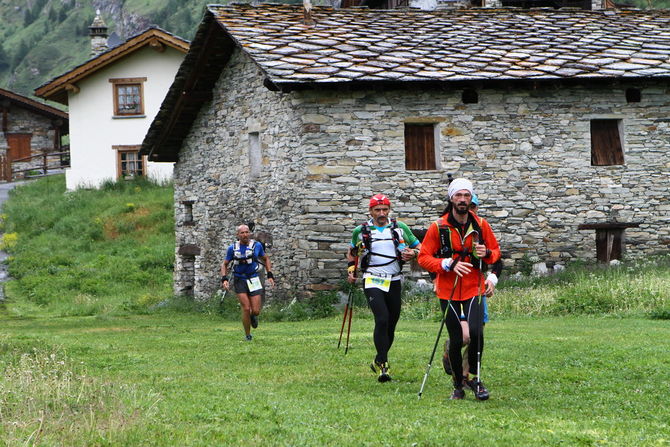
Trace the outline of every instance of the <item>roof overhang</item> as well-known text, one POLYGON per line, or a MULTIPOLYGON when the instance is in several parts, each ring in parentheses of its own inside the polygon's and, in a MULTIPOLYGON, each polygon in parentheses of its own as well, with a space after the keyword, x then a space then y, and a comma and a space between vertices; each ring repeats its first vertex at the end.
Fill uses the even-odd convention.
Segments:
POLYGON ((189 42, 160 29, 153 27, 133 37, 122 44, 103 53, 35 89, 35 95, 39 97, 66 105, 68 104, 68 92, 78 91, 77 83, 99 70, 113 63, 146 46, 160 52, 164 51, 168 47, 173 48, 183 53, 189 52, 189 42))
POLYGON ((223 68, 227 63, 234 48, 234 42, 215 20, 211 13, 207 12, 196 33, 189 51, 185 57, 163 102, 143 141, 141 153, 148 156, 150 161, 161 162, 176 162, 181 144, 202 106, 212 100, 212 90, 223 68))
POLYGON ((63 134, 67 134, 69 127, 69 116, 67 112, 58 109, 25 96, 0 88, 0 110, 6 110, 6 106, 13 104, 20 107, 50 119, 54 122, 54 126, 59 128, 63 134))

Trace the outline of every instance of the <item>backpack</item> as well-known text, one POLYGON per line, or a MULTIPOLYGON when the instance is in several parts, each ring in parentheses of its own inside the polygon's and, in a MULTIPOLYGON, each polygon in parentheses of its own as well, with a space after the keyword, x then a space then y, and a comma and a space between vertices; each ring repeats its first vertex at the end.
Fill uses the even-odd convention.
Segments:
MULTIPOLYGON (((436 222, 439 232, 440 248, 435 256, 439 258, 451 258, 455 255, 459 261, 470 262, 474 268, 479 269, 479 262, 471 262, 474 260, 480 261, 475 252, 474 242, 471 250, 467 250, 465 247, 460 251, 453 250, 451 239, 451 233, 452 229, 446 222, 445 218, 441 218, 436 222)), ((481 219, 476 216, 471 219, 467 219, 472 231, 478 233, 478 242, 483 241, 481 226, 481 219)), ((467 231, 465 235, 469 235, 471 231, 467 231)))
MULTIPOLYGON (((361 269, 365 272, 370 267, 378 267, 385 266, 397 261, 399 264, 402 271, 403 262, 400 251, 398 248, 400 244, 400 237, 397 231, 396 231, 398 227, 396 219, 391 219, 391 230, 392 238, 396 251, 396 256, 392 256, 376 253, 372 251, 372 245, 373 241, 371 236, 371 232, 367 221, 361 225, 361 234, 364 250, 363 256, 361 260, 361 269), (370 260, 372 255, 389 259, 389 261, 378 264, 370 265, 370 260)), ((376 239, 374 242, 388 240, 390 239, 376 239)))

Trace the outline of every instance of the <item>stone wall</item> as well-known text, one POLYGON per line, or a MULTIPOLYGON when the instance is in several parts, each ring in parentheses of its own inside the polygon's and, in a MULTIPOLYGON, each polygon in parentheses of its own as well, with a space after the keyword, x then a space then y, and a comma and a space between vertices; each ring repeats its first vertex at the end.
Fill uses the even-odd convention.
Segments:
MULTIPOLYGON (((236 53, 219 81, 211 107, 203 109, 184 144, 175 171, 175 198, 177 205, 177 247, 192 244, 201 250, 195 258, 194 296, 203 297, 213 293, 218 284, 218 266, 238 224, 254 220, 258 230, 270 232, 275 240, 271 254, 280 285, 274 295, 331 288, 345 277, 344 255, 352 228, 366 218, 367 199, 379 191, 390 196, 396 216, 414 227, 426 228, 445 206, 447 173, 472 179, 481 202, 481 215, 488 218, 501 243, 508 268, 525 256, 556 265, 574 259, 595 260, 595 231, 577 231, 578 224, 611 221, 642 222, 639 228, 626 230, 627 257, 667 250, 670 242, 669 133, 669 92, 667 84, 629 84, 562 87, 537 85, 531 88, 478 89, 478 103, 462 104, 462 89, 421 90, 413 86, 400 90, 269 92, 262 84, 262 76, 246 56, 236 53), (434 122, 439 134, 440 169, 433 171, 406 171, 404 165, 404 122, 434 122), (623 129, 625 166, 591 166, 590 119, 621 119, 623 129), (248 134, 258 131, 262 147, 262 173, 250 179, 248 134), (639 88, 643 94, 640 102, 627 104, 625 93, 627 87, 639 88), (187 205, 192 200, 193 224, 184 224, 187 205)), ((178 258, 175 288, 180 290, 178 258)))
POLYGON ((291 237, 295 230, 294 217, 300 213, 303 206, 301 198, 304 175, 303 160, 299 153, 303 123, 291 106, 293 97, 268 91, 262 84, 262 78, 257 67, 236 50, 214 90, 214 97, 210 107, 203 108, 183 146, 174 172, 177 246, 175 269, 175 293, 192 293, 184 288, 192 286, 194 296, 201 298, 211 295, 219 285, 219 269, 225 255, 225 250, 235 239, 235 228, 242 223, 254 222, 258 231, 269 231, 275 241, 270 256, 279 264, 278 274, 284 275, 275 295, 288 293, 292 283, 288 280, 288 272, 283 266, 286 260, 293 260, 292 251, 296 249, 299 241, 291 237), (250 134, 258 134, 261 152, 259 173, 252 176, 249 156, 250 134), (190 271, 194 272, 196 278, 190 278, 190 271))
POLYGON ((52 152, 54 151, 54 128, 50 119, 22 108, 12 105, 7 114, 7 128, 6 132, 0 132, 0 154, 6 154, 8 149, 8 144, 4 133, 11 134, 16 133, 31 134, 31 151, 33 155, 41 154, 46 150, 52 152))

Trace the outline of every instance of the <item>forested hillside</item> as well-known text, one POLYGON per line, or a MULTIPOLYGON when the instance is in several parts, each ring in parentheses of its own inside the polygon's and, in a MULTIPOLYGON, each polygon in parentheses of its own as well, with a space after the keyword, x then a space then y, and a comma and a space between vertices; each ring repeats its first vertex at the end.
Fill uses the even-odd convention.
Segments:
MULTIPOLYGON (((98 8, 111 33, 116 33, 120 40, 124 40, 144 30, 148 26, 153 24, 190 41, 203 14, 206 3, 227 3, 232 0, 29 0, 0 0, 0 87, 28 95, 38 86, 82 63, 90 57, 90 41, 88 35, 88 29, 98 8)), ((670 8, 670 0, 626 0, 625 3, 635 3, 641 8, 670 8)), ((282 3, 300 3, 300 0, 283 0, 282 3)), ((312 4, 323 4, 318 0, 312 0, 312 4)))
POLYGON ((206 1, 202 0, 0 0, 0 87, 24 94, 30 95, 36 87, 82 63, 90 57, 90 40, 88 36, 88 29, 98 8, 111 33, 116 33, 122 41, 140 32, 152 23, 180 37, 190 40, 202 16, 206 1))

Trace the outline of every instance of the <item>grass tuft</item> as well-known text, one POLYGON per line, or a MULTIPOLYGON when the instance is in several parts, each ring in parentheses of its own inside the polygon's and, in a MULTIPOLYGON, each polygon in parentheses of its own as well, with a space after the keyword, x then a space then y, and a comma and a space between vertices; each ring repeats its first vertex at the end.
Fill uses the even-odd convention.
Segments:
POLYGON ((96 445, 104 439, 123 439, 127 433, 140 428, 136 426, 139 413, 150 421, 154 414, 153 409, 160 398, 153 392, 138 392, 135 386, 127 384, 115 384, 90 375, 84 365, 69 358, 61 348, 50 349, 34 347, 23 351, 16 348, 6 338, 0 341, 0 370, 4 376, 0 386, 0 419, 3 423, 2 439, 9 445, 50 445, 55 442, 61 445, 96 445))

